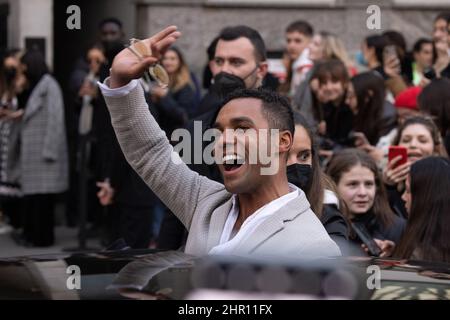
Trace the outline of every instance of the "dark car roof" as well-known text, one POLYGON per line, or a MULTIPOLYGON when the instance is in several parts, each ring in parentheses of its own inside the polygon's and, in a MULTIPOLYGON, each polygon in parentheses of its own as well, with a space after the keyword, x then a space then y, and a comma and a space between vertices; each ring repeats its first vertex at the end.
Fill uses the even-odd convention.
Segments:
POLYGON ((201 290, 213 290, 230 293, 244 290, 253 294, 267 293, 299 296, 306 295, 313 298, 323 298, 336 297, 355 299, 450 299, 450 264, 375 258, 348 257, 310 261, 291 260, 282 261, 270 258, 244 259, 218 256, 199 258, 175 251, 160 252, 153 250, 122 250, 88 253, 41 255, 0 259, 0 299, 121 299, 139 292, 171 299, 181 299, 201 290), (81 289, 69 289, 67 284, 72 273, 68 272, 68 266, 78 266, 81 274, 81 289), (375 289, 366 287, 374 267, 380 274, 380 287, 375 289), (237 279, 235 274, 248 274, 244 280, 237 279), (284 279, 275 283, 270 287, 271 279, 284 279))

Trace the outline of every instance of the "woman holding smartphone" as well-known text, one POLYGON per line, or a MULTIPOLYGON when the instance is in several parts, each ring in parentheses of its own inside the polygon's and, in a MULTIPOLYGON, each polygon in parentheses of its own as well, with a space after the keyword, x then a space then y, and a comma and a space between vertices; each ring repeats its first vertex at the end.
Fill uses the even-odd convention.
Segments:
POLYGON ((395 213, 403 217, 407 217, 407 213, 403 202, 400 197, 405 189, 405 182, 410 170, 411 165, 415 162, 428 156, 437 155, 446 156, 446 154, 439 131, 431 118, 423 116, 417 116, 406 119, 399 128, 398 133, 393 145, 406 148, 406 162, 402 164, 398 164, 404 161, 400 155, 390 159, 383 173, 383 181, 387 187, 390 204, 395 213))
POLYGON ((378 245, 382 250, 381 256, 392 256, 403 259, 410 259, 450 263, 450 235, 448 231, 450 224, 450 198, 446 192, 439 192, 442 190, 448 190, 450 187, 450 162, 448 158, 440 157, 429 157, 418 161, 413 164, 406 180, 406 188, 402 197, 405 202, 409 216, 406 228, 400 241, 397 245, 389 240, 375 240, 378 245))
MULTIPOLYGON (((334 155, 330 162, 326 173, 333 179, 337 186, 337 190, 339 195, 343 200, 347 208, 347 217, 353 224, 362 225, 367 231, 371 239, 375 239, 389 240, 395 243, 399 242, 405 226, 405 220, 395 215, 390 208, 385 189, 380 177, 377 166, 373 159, 366 152, 356 149, 346 149, 334 155)), ((357 244, 362 244, 362 240, 353 235, 351 235, 353 241, 357 244)))

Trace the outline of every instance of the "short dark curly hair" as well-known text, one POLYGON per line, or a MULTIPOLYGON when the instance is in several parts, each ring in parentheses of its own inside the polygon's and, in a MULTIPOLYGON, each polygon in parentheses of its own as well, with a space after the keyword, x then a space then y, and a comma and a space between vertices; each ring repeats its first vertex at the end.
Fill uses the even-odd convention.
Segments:
POLYGON ((260 100, 262 103, 262 112, 268 122, 270 127, 282 131, 288 130, 293 136, 295 128, 293 111, 289 101, 286 97, 281 95, 276 92, 261 88, 257 89, 239 89, 234 91, 227 95, 222 105, 222 107, 232 100, 243 98, 252 98, 260 100))

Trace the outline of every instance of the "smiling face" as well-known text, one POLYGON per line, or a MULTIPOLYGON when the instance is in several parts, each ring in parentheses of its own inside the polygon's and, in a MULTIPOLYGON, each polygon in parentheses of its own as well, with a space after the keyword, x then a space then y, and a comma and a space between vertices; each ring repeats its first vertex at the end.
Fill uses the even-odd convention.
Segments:
POLYGON ((164 68, 167 72, 169 74, 173 74, 177 72, 180 67, 180 60, 177 54, 174 50, 168 50, 164 55, 162 60, 162 64, 164 68))
POLYGON ((435 148, 432 136, 430 132, 424 125, 420 124, 411 124, 406 127, 403 131, 401 135, 400 140, 398 145, 403 146, 407 148, 408 160, 412 163, 425 157, 430 156, 435 152, 435 148))
POLYGON ((288 161, 288 165, 299 163, 297 164, 305 164, 312 165, 312 145, 311 140, 305 128, 299 125, 295 125, 295 131, 293 144, 289 152, 288 161))
MULTIPOLYGON (((273 175, 263 175, 261 169, 265 166, 261 163, 258 151, 261 145, 270 145, 271 141, 268 133, 258 134, 262 128, 269 131, 269 124, 262 112, 262 102, 255 98, 239 98, 232 100, 222 107, 216 119, 214 127, 220 131, 220 136, 216 142, 214 152, 219 169, 223 176, 225 186, 228 191, 235 194, 252 193, 259 188, 270 183, 273 175), (253 156, 257 154, 257 159, 253 156)), ((272 146, 271 152, 276 151, 277 146, 272 146)), ((275 154, 276 160, 279 159, 279 154, 275 154)), ((291 143, 289 140, 289 148, 291 143)))
POLYGON ((371 170, 358 164, 354 166, 347 172, 343 173, 337 185, 338 192, 347 206, 351 214, 355 215, 367 213, 373 206, 375 198, 376 192, 375 175, 371 170))
POLYGON ((331 77, 324 82, 319 84, 319 89, 323 93, 322 97, 323 97, 327 100, 322 102, 326 102, 330 101, 334 103, 339 103, 344 96, 345 92, 344 84, 341 81, 332 79, 331 80, 331 77))
POLYGON ((215 58, 210 64, 211 70, 214 76, 221 72, 223 72, 237 76, 243 80, 247 88, 257 88, 262 85, 262 81, 267 72, 267 63, 258 61, 255 55, 255 49, 250 40, 244 37, 239 38, 231 41, 219 40, 215 52, 215 58))

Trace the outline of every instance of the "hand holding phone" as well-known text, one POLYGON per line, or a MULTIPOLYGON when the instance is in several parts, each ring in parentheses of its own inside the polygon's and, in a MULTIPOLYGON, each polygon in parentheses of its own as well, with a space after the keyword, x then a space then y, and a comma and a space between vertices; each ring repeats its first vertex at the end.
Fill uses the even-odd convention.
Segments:
POLYGON ((384 72, 385 72, 387 76, 392 77, 398 76, 401 72, 400 60, 399 59, 396 48, 394 45, 389 45, 384 47, 383 52, 383 62, 384 72))
POLYGON ((393 186, 397 184, 406 180, 409 173, 411 164, 408 160, 407 150, 405 147, 397 146, 390 146, 388 156, 389 161, 387 165, 383 171, 383 182, 388 185, 393 186))
POLYGON ((393 169, 401 165, 406 163, 408 158, 407 154, 407 150, 406 147, 398 146, 391 146, 389 147, 388 156, 389 163, 390 162, 395 158, 401 155, 401 159, 397 161, 397 162, 393 168, 393 169))
POLYGON ((379 247, 364 225, 364 224, 356 222, 352 222, 351 224, 352 228, 355 232, 358 237, 367 247, 370 255, 372 256, 379 257, 382 252, 381 248, 379 247))
POLYGON ((395 45, 388 45, 384 47, 383 52, 383 58, 386 63, 389 59, 398 58, 396 49, 395 45))

